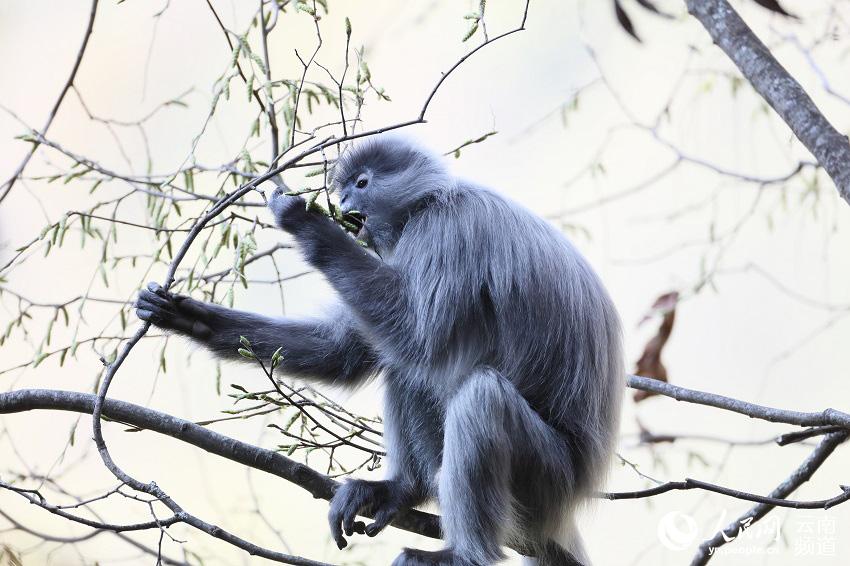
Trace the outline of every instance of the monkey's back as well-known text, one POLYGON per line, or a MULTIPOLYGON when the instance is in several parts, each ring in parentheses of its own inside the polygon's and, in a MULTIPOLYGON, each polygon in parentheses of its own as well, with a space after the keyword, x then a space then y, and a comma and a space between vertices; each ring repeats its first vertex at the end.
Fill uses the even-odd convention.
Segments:
POLYGON ((580 451, 589 468, 582 475, 599 476, 597 467, 606 465, 617 426, 624 377, 619 320, 612 302, 592 268, 567 238, 538 216, 486 188, 463 184, 431 194, 429 205, 409 221, 390 260, 403 275, 411 320, 409 330, 411 337, 403 355, 431 370, 433 380, 444 380, 441 386, 451 391, 472 368, 491 366, 509 379, 538 414, 565 437, 575 451, 580 451))

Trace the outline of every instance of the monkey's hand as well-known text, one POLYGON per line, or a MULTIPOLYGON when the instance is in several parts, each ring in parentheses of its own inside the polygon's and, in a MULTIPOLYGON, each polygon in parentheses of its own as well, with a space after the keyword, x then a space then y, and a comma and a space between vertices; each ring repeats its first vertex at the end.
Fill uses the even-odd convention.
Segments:
POLYGON ((140 290, 136 306, 136 314, 141 320, 148 321, 161 329, 176 331, 198 340, 206 340, 213 334, 209 324, 209 312, 203 303, 182 295, 177 295, 167 292, 158 283, 150 282, 146 289, 140 290))
POLYGON ((309 218, 310 214, 307 210, 307 203, 301 196, 291 196, 286 194, 286 189, 282 187, 278 187, 272 192, 268 201, 268 206, 271 211, 278 226, 283 230, 292 233, 309 218))
POLYGON ((332 536, 340 549, 346 548, 347 542, 342 535, 351 536, 355 533, 362 534, 372 537, 376 535, 388 525, 399 512, 409 507, 397 483, 392 481, 378 481, 350 480, 341 486, 334 495, 330 504, 329 519, 332 536), (361 521, 355 521, 356 516, 364 513, 371 514, 375 521, 368 525, 361 521))

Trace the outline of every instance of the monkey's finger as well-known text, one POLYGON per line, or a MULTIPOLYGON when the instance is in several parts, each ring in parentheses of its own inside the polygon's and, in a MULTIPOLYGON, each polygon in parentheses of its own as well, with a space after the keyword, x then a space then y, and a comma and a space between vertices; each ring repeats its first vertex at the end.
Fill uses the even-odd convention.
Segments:
POLYGON ((211 329, 204 323, 187 318, 173 312, 142 300, 137 303, 136 315, 142 320, 148 321, 160 328, 168 330, 173 330, 197 339, 204 340, 210 337, 211 333, 211 329))
POLYGON ((169 309, 148 301, 141 297, 136 303, 135 306, 137 310, 150 311, 153 316, 164 319, 175 317, 177 314, 169 309))
POLYGON ((330 516, 332 529, 340 529, 347 536, 351 536, 354 531, 354 521, 358 511, 362 506, 363 499, 361 493, 356 489, 357 483, 353 482, 346 483, 337 496, 335 496, 332 502, 332 508, 330 516))
POLYGON ((147 289, 151 292, 161 296, 167 299, 168 293, 156 282, 148 282, 147 289))
POLYGON ((360 505, 352 505, 349 501, 349 505, 347 505, 343 520, 343 527, 344 531, 347 536, 352 536, 355 532, 355 521, 360 505))
POLYGON ((165 316, 161 309, 142 304, 137 307, 136 312, 137 316, 142 320, 149 322, 161 328, 171 330, 171 329, 178 330, 179 322, 174 316, 165 316))
POLYGON ((332 499, 328 517, 332 534, 340 549, 344 548, 348 543, 342 535, 351 536, 355 533, 365 533, 365 523, 355 521, 357 514, 365 507, 369 505, 371 492, 368 488, 367 483, 361 480, 350 480, 339 489, 332 499))
POLYGON ((346 536, 352 536, 355 534, 366 534, 366 525, 364 521, 355 521, 356 513, 346 518, 346 519, 343 523, 344 531, 346 536))
POLYGON ((342 533, 342 529, 338 526, 335 528, 332 527, 332 536, 334 539, 339 550, 341 550, 347 547, 348 544, 342 533))
POLYGON ((370 537, 374 537, 384 529, 393 519, 397 513, 395 509, 382 509, 377 512, 374 517, 374 521, 365 527, 365 534, 370 537))
POLYGON ((170 303, 165 302, 160 298, 147 292, 144 292, 139 295, 135 305, 137 309, 151 312, 154 317, 164 322, 168 320, 179 316, 170 303))
POLYGON ((332 501, 328 516, 331 534, 339 549, 343 549, 347 546, 347 542, 343 536, 342 527, 342 506, 336 502, 336 496, 332 501))
POLYGON ((143 289, 139 292, 137 304, 147 304, 160 307, 160 308, 169 309, 172 305, 172 301, 149 290, 143 289))
POLYGON ((138 318, 145 321, 149 322, 153 322, 152 318, 153 318, 154 314, 152 311, 140 308, 137 308, 136 313, 138 318))

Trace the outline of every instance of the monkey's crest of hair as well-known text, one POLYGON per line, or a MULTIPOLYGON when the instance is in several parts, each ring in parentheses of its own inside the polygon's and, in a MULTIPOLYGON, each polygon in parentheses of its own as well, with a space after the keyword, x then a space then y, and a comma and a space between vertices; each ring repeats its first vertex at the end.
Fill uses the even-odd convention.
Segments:
POLYGON ((440 174, 447 175, 447 171, 439 157, 410 139, 402 136, 385 134, 386 135, 372 137, 348 147, 340 156, 333 169, 333 182, 339 183, 348 181, 364 167, 368 167, 377 173, 384 175, 396 175, 407 172, 440 174))

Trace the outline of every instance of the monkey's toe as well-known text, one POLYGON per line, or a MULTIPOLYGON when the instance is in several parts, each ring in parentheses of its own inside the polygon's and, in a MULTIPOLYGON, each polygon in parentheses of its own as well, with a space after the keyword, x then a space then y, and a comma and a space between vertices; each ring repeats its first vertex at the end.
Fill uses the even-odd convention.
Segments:
POLYGON ((395 506, 385 505, 378 510, 375 514, 373 522, 365 527, 365 534, 370 537, 373 537, 380 533, 394 519, 397 514, 399 509, 395 506))
POLYGON ((368 534, 368 528, 364 522, 356 520, 357 515, 367 508, 379 507, 381 502, 376 500, 374 487, 368 482, 361 480, 352 480, 341 486, 332 499, 328 517, 332 535, 338 546, 341 549, 348 545, 343 535, 348 536, 355 534, 368 534))

